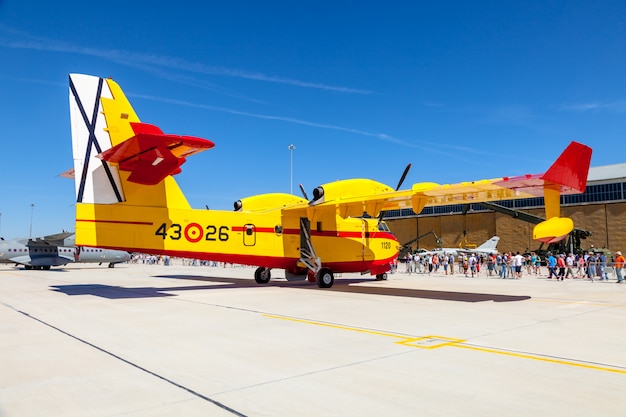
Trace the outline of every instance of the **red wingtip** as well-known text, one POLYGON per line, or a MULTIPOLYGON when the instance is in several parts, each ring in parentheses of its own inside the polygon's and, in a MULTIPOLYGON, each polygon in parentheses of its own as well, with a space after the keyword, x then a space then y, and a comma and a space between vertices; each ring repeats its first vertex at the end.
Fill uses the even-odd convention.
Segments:
POLYGON ((577 191, 581 193, 585 191, 588 173, 592 152, 591 148, 573 140, 541 178, 547 181, 552 182, 577 191))

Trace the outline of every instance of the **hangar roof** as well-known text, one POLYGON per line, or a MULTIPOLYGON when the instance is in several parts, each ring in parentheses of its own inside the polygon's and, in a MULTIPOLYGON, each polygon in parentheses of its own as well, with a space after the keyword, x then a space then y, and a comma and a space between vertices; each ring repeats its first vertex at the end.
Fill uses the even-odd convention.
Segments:
POLYGON ((588 177, 588 182, 602 181, 618 179, 622 179, 626 181, 626 163, 622 163, 616 164, 602 166, 592 167, 589 168, 588 177))

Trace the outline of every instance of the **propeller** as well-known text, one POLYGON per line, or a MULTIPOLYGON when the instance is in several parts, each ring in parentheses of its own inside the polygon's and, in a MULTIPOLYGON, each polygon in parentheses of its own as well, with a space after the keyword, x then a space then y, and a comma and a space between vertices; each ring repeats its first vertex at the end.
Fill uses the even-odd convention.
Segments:
POLYGON ((395 190, 396 191, 398 191, 403 183, 411 167, 411 166, 410 162, 406 167, 401 177, 395 190))
POLYGON ((302 194, 306 200, 309 200, 308 196, 305 190, 303 185, 300 182, 299 187, 300 189, 302 194))
MULTIPOLYGON (((394 191, 398 191, 402 185, 411 167, 411 163, 409 163, 404 170, 397 185, 394 191)), ((381 211, 379 214, 378 219, 378 223, 379 225, 382 221, 384 216, 385 211, 381 211)))

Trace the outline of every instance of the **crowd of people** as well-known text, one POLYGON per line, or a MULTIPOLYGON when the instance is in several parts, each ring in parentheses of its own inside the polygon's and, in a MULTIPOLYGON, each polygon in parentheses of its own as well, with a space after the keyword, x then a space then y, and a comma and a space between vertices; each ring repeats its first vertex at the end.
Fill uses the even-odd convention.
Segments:
POLYGON ((518 252, 495 253, 485 254, 473 252, 455 256, 451 253, 407 253, 402 260, 405 265, 405 273, 442 273, 446 275, 454 275, 455 271, 467 277, 481 276, 481 271, 488 276, 496 276, 502 279, 521 279, 523 274, 541 276, 543 266, 547 267, 547 278, 559 280, 571 279, 609 280, 609 273, 615 274, 618 283, 624 282, 623 270, 625 261, 619 250, 608 259, 604 252, 595 252, 591 251, 578 254, 570 253, 553 254, 549 251, 544 258, 534 252, 522 254, 518 252))
MULTIPOLYGON (((497 277, 501 279, 520 279, 523 275, 532 276, 542 276, 546 273, 541 268, 547 268, 547 278, 561 281, 565 279, 587 279, 593 281, 609 281, 609 274, 614 275, 618 283, 623 283, 625 278, 623 274, 625 259, 620 250, 608 258, 604 252, 596 252, 590 251, 579 254, 553 254, 549 251, 544 258, 534 252, 522 254, 510 252, 485 254, 476 252, 457 255, 450 253, 407 253, 400 261, 404 263, 405 273, 436 274, 452 275, 461 274, 467 277, 477 277, 483 275, 489 277, 497 277)), ((153 265, 170 265, 172 260, 169 256, 160 256, 141 254, 134 254, 131 258, 130 263, 139 263, 153 265)), ((181 258, 182 266, 204 266, 225 267, 238 265, 219 262, 181 258)), ((392 266, 392 273, 397 272, 398 265, 397 260, 392 266)))
POLYGON ((129 262, 133 264, 156 265, 170 266, 175 263, 184 266, 200 266, 223 267, 223 268, 230 267, 242 267, 244 265, 206 260, 202 260, 190 258, 182 258, 172 257, 165 255, 154 255, 139 253, 133 253, 129 262))

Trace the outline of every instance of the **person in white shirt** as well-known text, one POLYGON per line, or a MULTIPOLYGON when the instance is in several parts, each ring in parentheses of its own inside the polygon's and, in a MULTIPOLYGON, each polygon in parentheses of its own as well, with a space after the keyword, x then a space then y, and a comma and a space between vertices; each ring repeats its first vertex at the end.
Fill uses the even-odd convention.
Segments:
POLYGON ((514 257, 513 259, 514 271, 514 278, 517 279, 521 278, 522 274, 522 267, 524 262, 524 258, 518 251, 514 257))
POLYGON ((565 261, 566 261, 566 278, 572 277, 573 278, 575 277, 573 272, 573 268, 576 262, 575 257, 573 253, 569 253, 565 261))

